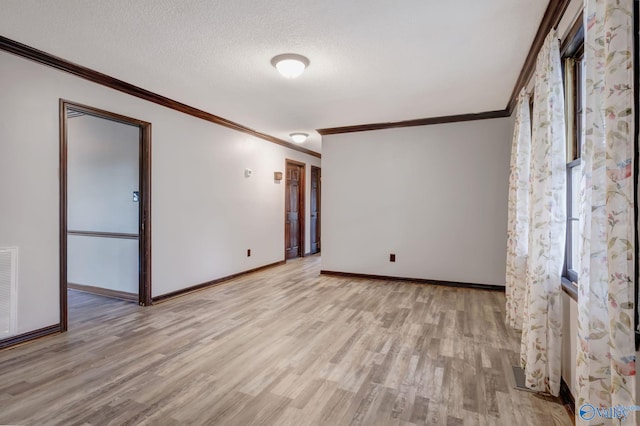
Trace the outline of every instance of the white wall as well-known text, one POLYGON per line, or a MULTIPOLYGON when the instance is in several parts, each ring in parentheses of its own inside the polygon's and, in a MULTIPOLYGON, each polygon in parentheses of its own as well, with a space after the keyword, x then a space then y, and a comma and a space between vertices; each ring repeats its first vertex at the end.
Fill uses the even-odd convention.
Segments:
POLYGON ((0 182, 0 246, 18 246, 20 250, 18 332, 22 333, 59 323, 59 256, 58 171, 59 97, 152 123, 152 292, 155 296, 278 261, 284 260, 284 185, 274 183, 273 171, 284 171, 285 158, 319 166, 320 159, 150 103, 0 51, 0 182), (247 166, 255 171, 251 178, 244 178, 244 170, 247 166), (246 257, 247 248, 252 248, 252 257, 246 257))
POLYGON ((69 235, 67 250, 67 267, 68 283, 97 287, 137 295, 139 291, 139 244, 138 240, 69 235))
POLYGON ((578 319, 577 312, 577 302, 564 292, 562 293, 563 313, 563 325, 562 348, 561 376, 571 391, 574 398, 577 396, 576 379, 576 366, 578 319))
POLYGON ((323 210, 322 214, 323 246, 322 269, 331 271, 497 285, 505 285, 507 191, 512 123, 509 118, 496 119, 323 136, 323 210), (396 263, 389 262, 389 253, 396 253, 396 263))
MULTIPOLYGON (((68 230, 138 234, 139 202, 133 202, 133 191, 139 191, 139 151, 140 131, 138 127, 84 114, 67 120, 68 169, 67 173, 68 203, 68 230)), ((68 282, 137 294, 139 283, 139 246, 137 240, 68 235, 68 245, 67 266, 68 282)))
POLYGON ((132 201, 133 191, 139 191, 139 150, 140 128, 113 121, 88 115, 67 119, 68 165, 68 226, 70 230, 95 231, 138 234, 139 203, 132 201))

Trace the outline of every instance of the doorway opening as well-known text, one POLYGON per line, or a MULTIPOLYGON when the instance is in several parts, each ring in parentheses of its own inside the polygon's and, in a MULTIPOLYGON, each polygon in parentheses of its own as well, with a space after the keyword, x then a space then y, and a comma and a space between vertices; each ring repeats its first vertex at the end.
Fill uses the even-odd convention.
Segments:
POLYGON ((285 201, 285 259, 290 259, 300 257, 304 257, 305 253, 305 182, 306 164, 287 159, 285 168, 286 172, 285 201))
POLYGON ((310 200, 310 254, 315 254, 321 252, 321 168, 311 165, 310 200))
POLYGON ((142 306, 151 305, 151 218, 150 214, 151 164, 151 123, 60 99, 60 320, 62 332, 68 330, 68 288, 103 296, 133 301, 142 306))

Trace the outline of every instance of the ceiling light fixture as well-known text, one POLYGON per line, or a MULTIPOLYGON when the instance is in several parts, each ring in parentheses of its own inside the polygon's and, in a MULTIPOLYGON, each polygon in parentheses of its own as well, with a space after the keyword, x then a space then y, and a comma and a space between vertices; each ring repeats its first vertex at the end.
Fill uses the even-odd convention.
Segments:
POLYGON ((294 142, 298 143, 302 143, 306 141, 309 135, 306 133, 296 132, 298 133, 292 133, 289 135, 294 142))
POLYGON ((278 55, 271 59, 271 64, 286 78, 291 79, 299 77, 309 65, 309 59, 301 55, 289 53, 290 54, 284 54, 278 55))

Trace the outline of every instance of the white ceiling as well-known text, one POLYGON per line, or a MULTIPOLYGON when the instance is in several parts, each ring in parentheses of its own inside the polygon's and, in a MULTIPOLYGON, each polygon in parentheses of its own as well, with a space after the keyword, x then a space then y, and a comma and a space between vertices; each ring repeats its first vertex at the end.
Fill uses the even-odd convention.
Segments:
POLYGON ((313 129, 479 112, 505 108, 549 0, 205 0, 2 0, 0 7, 0 35, 85 66, 264 133, 286 140, 292 131, 310 132, 312 136, 303 146, 320 152, 320 137, 313 129), (282 78, 269 62, 274 55, 293 52, 308 56, 311 65, 301 77, 293 81, 282 78))

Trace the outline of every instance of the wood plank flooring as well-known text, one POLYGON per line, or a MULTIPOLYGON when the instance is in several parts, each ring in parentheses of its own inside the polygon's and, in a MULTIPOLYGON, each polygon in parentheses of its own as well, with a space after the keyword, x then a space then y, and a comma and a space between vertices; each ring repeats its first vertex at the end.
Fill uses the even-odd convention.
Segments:
POLYGON ((571 419, 557 400, 514 389, 511 365, 517 363, 518 336, 504 325, 504 294, 495 292, 424 285, 319 276, 320 258, 316 255, 146 308, 125 302, 70 290, 70 332, 0 352, 0 424, 51 425, 188 425, 509 425, 571 425, 571 419))

